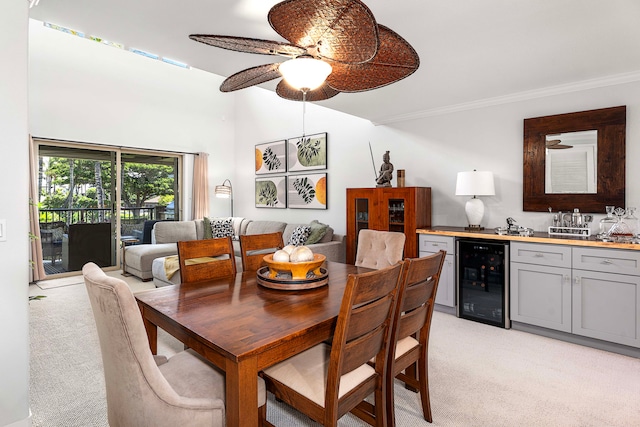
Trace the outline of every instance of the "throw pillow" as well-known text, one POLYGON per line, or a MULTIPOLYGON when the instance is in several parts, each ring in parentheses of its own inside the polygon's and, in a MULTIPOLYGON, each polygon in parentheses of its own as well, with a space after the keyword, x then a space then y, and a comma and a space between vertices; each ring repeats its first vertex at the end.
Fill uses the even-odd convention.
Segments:
POLYGON ((218 219, 211 221, 211 229, 212 237, 215 238, 227 237, 229 236, 233 237, 234 233, 232 221, 232 218, 228 218, 224 219, 218 219))
POLYGON ((294 229, 290 238, 287 244, 288 245, 300 246, 305 244, 310 234, 311 230, 310 226, 299 226, 294 229))
POLYGON ((208 217, 204 217, 203 219, 204 227, 204 239, 209 239, 213 238, 212 232, 211 221, 208 217))
POLYGON ((310 228, 311 232, 305 244, 309 245, 310 244, 314 244, 319 242, 326 233, 329 226, 321 223, 314 219, 310 224, 310 228))

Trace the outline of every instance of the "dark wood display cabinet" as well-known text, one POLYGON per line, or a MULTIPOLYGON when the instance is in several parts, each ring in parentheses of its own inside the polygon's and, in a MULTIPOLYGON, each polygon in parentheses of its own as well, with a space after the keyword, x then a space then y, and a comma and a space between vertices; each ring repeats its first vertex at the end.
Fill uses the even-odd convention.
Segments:
POLYGON ((403 187, 399 188, 385 187, 379 188, 353 188, 347 189, 347 263, 354 264, 357 247, 357 239, 360 230, 365 229, 400 232, 406 235, 404 257, 418 257, 418 249, 416 229, 431 227, 431 187, 403 187))

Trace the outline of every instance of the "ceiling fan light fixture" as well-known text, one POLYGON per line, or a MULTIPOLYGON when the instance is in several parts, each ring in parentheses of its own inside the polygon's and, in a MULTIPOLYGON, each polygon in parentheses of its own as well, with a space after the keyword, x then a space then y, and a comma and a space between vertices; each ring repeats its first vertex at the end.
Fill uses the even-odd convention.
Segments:
POLYGON ((324 61, 316 59, 310 56, 302 56, 284 62, 279 65, 279 70, 286 81, 290 86, 298 90, 305 91, 311 91, 321 86, 332 71, 331 65, 324 61))

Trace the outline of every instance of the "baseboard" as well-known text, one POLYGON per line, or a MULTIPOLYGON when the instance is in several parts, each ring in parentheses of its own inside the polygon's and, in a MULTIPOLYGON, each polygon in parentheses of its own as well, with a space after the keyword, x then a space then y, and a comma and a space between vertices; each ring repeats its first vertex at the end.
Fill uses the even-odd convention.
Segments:
POLYGON ((544 336, 568 342, 575 344, 582 345, 631 357, 640 358, 640 349, 624 345, 572 334, 564 332, 512 321, 511 323, 512 329, 544 336))

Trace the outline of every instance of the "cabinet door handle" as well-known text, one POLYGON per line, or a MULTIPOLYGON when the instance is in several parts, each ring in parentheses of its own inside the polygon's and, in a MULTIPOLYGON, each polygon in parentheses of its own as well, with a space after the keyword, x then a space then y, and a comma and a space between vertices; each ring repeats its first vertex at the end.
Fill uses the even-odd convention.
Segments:
POLYGON ((541 258, 545 256, 541 253, 536 253, 534 256, 534 257, 539 258, 541 258))
POLYGON ((608 265, 613 264, 613 262, 611 260, 607 259, 606 259, 602 261, 601 264, 608 265))
POLYGON ((565 283, 571 282, 570 281, 570 276, 566 274, 565 274, 563 279, 565 283))
POLYGON ((581 278, 578 276, 577 275, 574 279, 575 284, 578 285, 581 283, 581 278))
POLYGON ((438 247, 440 245, 437 243, 432 243, 432 246, 438 247))

